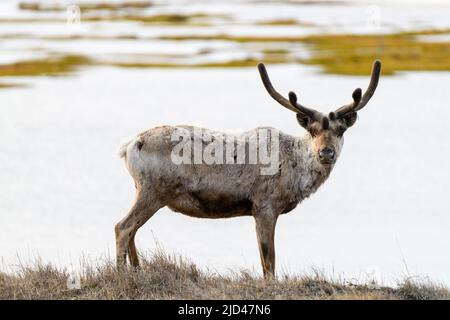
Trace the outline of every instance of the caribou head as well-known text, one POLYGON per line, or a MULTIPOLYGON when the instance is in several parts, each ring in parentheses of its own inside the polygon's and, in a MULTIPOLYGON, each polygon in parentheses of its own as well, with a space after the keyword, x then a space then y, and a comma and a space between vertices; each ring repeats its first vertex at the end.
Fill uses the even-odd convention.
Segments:
POLYGON ((270 96, 284 107, 296 113, 298 122, 308 133, 312 143, 312 150, 322 165, 327 166, 331 166, 336 160, 340 150, 343 140, 343 134, 349 127, 353 126, 357 119, 357 112, 364 108, 375 92, 379 79, 381 68, 381 62, 376 60, 373 66, 371 78, 368 88, 363 94, 360 88, 355 89, 352 95, 353 102, 343 106, 332 112, 327 115, 302 105, 297 101, 297 96, 294 92, 290 91, 287 99, 275 90, 271 83, 265 67, 262 63, 258 64, 259 72, 263 83, 270 96))

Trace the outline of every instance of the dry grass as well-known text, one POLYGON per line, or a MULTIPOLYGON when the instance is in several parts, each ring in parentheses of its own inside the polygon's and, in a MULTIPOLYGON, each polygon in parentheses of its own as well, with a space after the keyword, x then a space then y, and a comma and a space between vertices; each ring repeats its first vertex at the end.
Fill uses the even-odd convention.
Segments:
POLYGON ((270 20, 258 22, 256 23, 257 25, 268 26, 284 26, 299 25, 303 25, 298 21, 294 19, 276 19, 274 20, 270 20))
MULTIPOLYGON (((355 75, 369 75, 371 71, 370 67, 375 59, 381 59, 383 63, 382 72, 384 76, 394 74, 401 71, 450 71, 450 42, 436 42, 422 41, 418 36, 438 34, 446 34, 446 30, 425 30, 414 33, 400 33, 388 35, 321 35, 298 37, 269 37, 235 36, 222 34, 214 35, 188 35, 159 37, 158 40, 175 40, 180 41, 199 40, 212 41, 217 40, 241 43, 257 43, 266 45, 260 50, 261 58, 251 57, 226 61, 198 63, 194 64, 183 61, 140 61, 129 63, 120 61, 113 63, 94 61, 88 57, 79 55, 53 56, 44 59, 18 62, 6 65, 0 65, 0 76, 14 76, 59 75, 74 71, 78 66, 87 65, 106 65, 111 64, 118 67, 147 68, 232 68, 255 67, 258 62, 263 61, 269 64, 278 64, 297 63, 321 66, 324 72, 332 74, 355 75), (309 58, 301 59, 287 49, 280 48, 276 43, 291 44, 305 44, 311 54, 309 58)), ((123 35, 115 37, 75 36, 60 38, 56 37, 46 38, 53 40, 80 40, 84 39, 99 40, 145 40, 133 35, 123 35)), ((164 16, 148 17, 152 21, 160 23, 183 23, 203 15, 183 16, 164 16)))
MULTIPOLYGON (((184 25, 209 26, 204 19, 216 18, 227 19, 227 15, 213 15, 197 13, 195 14, 167 14, 147 15, 139 14, 139 11, 154 6, 150 1, 127 1, 119 2, 113 1, 93 2, 79 1, 70 3, 76 5, 82 13, 94 11, 108 12, 110 14, 95 14, 83 15, 82 21, 96 22, 98 21, 121 22, 125 21, 140 22, 145 24, 168 25, 184 25)), ((68 5, 64 4, 37 2, 19 2, 19 9, 24 10, 40 12, 59 12, 68 10, 68 5)), ((32 23, 37 22, 64 22, 66 19, 48 18, 39 18, 33 17, 31 18, 5 19, 0 19, 0 22, 8 23, 11 22, 32 23)))
POLYGON ((118 271, 110 261, 97 265, 83 265, 81 273, 81 289, 67 289, 68 272, 39 262, 30 267, 23 267, 13 275, 0 273, 0 299, 450 299, 450 292, 443 287, 430 284, 419 284, 407 281, 395 289, 386 287, 376 288, 366 285, 345 285, 339 282, 330 280, 318 274, 298 277, 285 277, 277 281, 266 282, 245 271, 226 276, 200 271, 194 264, 179 257, 166 255, 162 251, 158 251, 149 258, 143 260, 141 269, 137 270, 130 269, 118 271))
MULTIPOLYGON (((426 42, 416 39, 418 35, 448 34, 447 30, 425 30, 412 33, 402 33, 387 35, 323 35, 299 37, 277 37, 217 35, 205 36, 190 35, 192 36, 165 36, 158 38, 164 40, 175 40, 179 41, 200 40, 210 41, 217 40, 245 43, 275 43, 290 43, 302 43, 308 45, 311 51, 311 58, 296 62, 321 66, 326 73, 352 75, 369 75, 371 71, 369 67, 375 59, 381 59, 383 63, 383 75, 391 75, 400 71, 450 71, 450 42, 426 42)), ((285 63, 290 62, 286 55, 280 58, 285 63)))
MULTIPOLYGON (((82 11, 97 10, 109 10, 113 11, 127 9, 145 9, 151 7, 152 3, 149 1, 131 1, 115 2, 111 1, 95 2, 90 3, 86 1, 80 1, 78 2, 71 2, 71 4, 76 4, 82 11)), ((22 10, 26 10, 43 12, 48 11, 67 11, 67 5, 62 4, 47 4, 40 2, 30 2, 20 2, 18 6, 22 10)))
POLYGON ((208 19, 216 18, 217 19, 227 19, 227 15, 213 15, 198 13, 196 14, 166 14, 148 15, 130 14, 126 14, 103 16, 89 16, 83 17, 83 21, 95 22, 98 21, 121 22, 125 21, 136 22, 153 25, 174 25, 205 26, 211 26, 207 23, 208 19))
MULTIPOLYGON (((299 60, 293 60, 289 52, 275 55, 267 56, 267 52, 260 52, 266 54, 267 63, 301 63, 320 66, 324 72, 332 74, 355 75, 370 75, 370 66, 374 59, 381 59, 383 63, 383 75, 390 75, 403 71, 450 71, 450 42, 440 42, 422 41, 418 36, 450 34, 449 28, 401 32, 384 35, 327 34, 323 35, 301 36, 277 36, 269 35, 263 36, 219 34, 207 35, 190 34, 178 35, 168 35, 157 37, 158 40, 184 41, 202 40, 207 41, 226 41, 244 44, 264 44, 272 46, 272 51, 277 51, 277 44, 304 44, 310 51, 310 58, 299 60)), ((95 15, 95 13, 83 16, 82 21, 100 21, 104 20, 113 22, 128 21, 145 24, 158 25, 184 25, 209 27, 214 24, 212 20, 220 20, 227 22, 233 22, 233 17, 229 15, 196 13, 190 14, 165 14, 149 15, 141 14, 138 10, 152 6, 151 2, 145 1, 102 2, 98 1, 90 2, 78 1, 81 11, 98 10, 109 10, 109 14, 95 15)), ((134 64, 118 63, 117 66, 126 67, 156 67, 160 68, 199 67, 252 67, 258 62, 254 59, 241 59, 227 62, 209 63, 191 65, 186 63, 138 63, 134 64)), ((32 2, 20 2, 19 7, 24 10, 45 11, 67 10, 64 5, 56 4, 52 5, 37 1, 32 2)), ((273 19, 265 21, 255 22, 255 25, 278 26, 276 25, 309 26, 294 19, 273 19)), ((32 17, 28 22, 38 22, 40 18, 32 17)), ((131 35, 127 39, 144 40, 131 35)), ((9 19, 0 19, 0 22, 10 22, 9 19)), ((82 39, 74 37, 73 40, 82 39)))
POLYGON ((269 64, 277 64, 288 63, 289 59, 284 55, 265 55, 262 59, 250 58, 246 58, 226 61, 220 62, 213 62, 192 64, 172 63, 163 63, 159 62, 149 63, 117 63, 111 64, 118 67, 129 68, 232 68, 255 67, 261 60, 269 64))
POLYGON ((7 64, 0 65, 0 76, 41 76, 45 75, 47 76, 64 75, 73 72, 78 67, 82 65, 87 65, 91 63, 90 59, 86 57, 78 55, 66 55, 62 56, 52 57, 41 59, 30 60, 7 64))
POLYGON ((0 89, 11 88, 17 88, 26 87, 25 85, 21 84, 14 83, 10 83, 0 82, 0 89))
MULTIPOLYGON (((450 43, 446 42, 424 42, 417 39, 415 35, 395 34, 393 35, 326 35, 306 37, 303 42, 311 45, 313 54, 311 59, 307 60, 306 63, 322 66, 327 73, 341 74, 362 75, 370 74, 370 66, 374 59, 381 59, 383 63, 383 75, 393 74, 399 71, 450 71, 450 43)), ((433 34, 431 33, 421 32, 420 34, 433 34)))
POLYGON ((282 42, 286 43, 293 42, 299 42, 304 40, 304 37, 286 36, 243 36, 237 35, 219 34, 214 35, 173 35, 161 36, 156 39, 162 40, 185 41, 193 41, 197 40, 208 41, 226 41, 242 43, 257 43, 274 42, 272 43, 282 42))

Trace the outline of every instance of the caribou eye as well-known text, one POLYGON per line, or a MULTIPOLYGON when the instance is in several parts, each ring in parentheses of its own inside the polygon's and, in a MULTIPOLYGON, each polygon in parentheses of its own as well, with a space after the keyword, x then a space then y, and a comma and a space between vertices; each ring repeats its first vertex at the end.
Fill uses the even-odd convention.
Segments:
POLYGON ((339 126, 338 129, 337 133, 338 137, 342 137, 346 130, 346 128, 342 126, 339 126))

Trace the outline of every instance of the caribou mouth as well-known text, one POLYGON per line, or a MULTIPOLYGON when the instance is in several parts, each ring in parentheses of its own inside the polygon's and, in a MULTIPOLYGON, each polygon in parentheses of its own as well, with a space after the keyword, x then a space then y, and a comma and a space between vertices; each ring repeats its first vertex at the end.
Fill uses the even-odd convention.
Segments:
POLYGON ((334 164, 335 162, 336 161, 323 160, 318 161, 324 166, 330 166, 334 164))

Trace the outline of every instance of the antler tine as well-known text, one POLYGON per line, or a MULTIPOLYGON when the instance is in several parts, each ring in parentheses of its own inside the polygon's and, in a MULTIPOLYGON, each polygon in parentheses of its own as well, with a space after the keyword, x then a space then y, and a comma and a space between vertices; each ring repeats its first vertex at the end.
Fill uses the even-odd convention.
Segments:
POLYGON ((353 102, 351 103, 343 106, 334 112, 330 112, 329 116, 331 120, 333 120, 346 114, 352 112, 353 109, 357 107, 361 100, 362 96, 362 89, 360 88, 356 88, 352 94, 353 102))
POLYGON ((289 91, 289 100, 291 104, 292 105, 298 109, 301 113, 310 117, 314 118, 318 113, 316 110, 310 109, 301 105, 297 102, 297 97, 295 93, 291 91, 290 93, 289 91))
POLYGON ((297 103, 297 97, 295 93, 291 91, 290 93, 289 91, 289 100, 292 106, 296 107, 297 109, 301 111, 301 113, 308 116, 312 118, 316 117, 315 116, 318 112, 314 110, 304 107, 297 103))
POLYGON ((276 91, 272 85, 270 80, 266 69, 263 63, 259 63, 258 66, 257 66, 264 86, 271 97, 283 106, 292 111, 297 112, 298 112, 291 104, 289 101, 276 91))
POLYGON ((373 95, 377 87, 381 70, 381 61, 377 59, 374 63, 372 71, 371 79, 369 85, 362 98, 360 103, 356 109, 355 111, 357 111, 361 109, 366 105, 373 95))
POLYGON ((266 69, 263 63, 259 63, 258 68, 262 81, 267 91, 271 97, 283 106, 292 111, 297 113, 301 113, 305 115, 310 116, 314 115, 317 112, 315 111, 300 105, 297 103, 292 103, 287 99, 277 92, 272 85, 270 80, 266 69))
POLYGON ((345 105, 329 115, 333 115, 338 118, 343 116, 349 113, 356 112, 362 109, 366 105, 373 95, 377 87, 379 79, 381 68, 381 61, 375 60, 372 71, 372 73, 369 85, 364 94, 361 96, 362 92, 360 88, 355 90, 352 95, 354 101, 351 104, 345 105))

